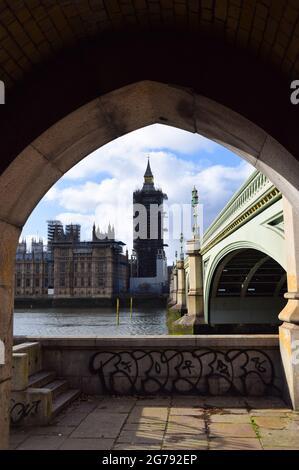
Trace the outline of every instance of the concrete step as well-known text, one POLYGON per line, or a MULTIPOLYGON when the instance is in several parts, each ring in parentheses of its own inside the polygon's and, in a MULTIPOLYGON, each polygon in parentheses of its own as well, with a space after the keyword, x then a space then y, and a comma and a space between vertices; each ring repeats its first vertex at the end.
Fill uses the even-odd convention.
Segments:
POLYGON ((29 343, 22 343, 14 346, 13 349, 13 353, 24 353, 28 355, 28 367, 29 375, 32 375, 42 370, 42 366, 41 347, 40 343, 36 342, 30 342, 32 343, 27 342, 29 343))
POLYGON ((68 383, 66 380, 60 379, 58 379, 46 384, 45 388, 46 388, 51 391, 52 395, 52 399, 53 401, 60 395, 64 392, 68 390, 68 383))
POLYGON ((45 386, 54 380, 56 376, 56 373, 52 371, 40 371, 36 373, 29 376, 28 386, 31 388, 41 388, 45 386))
POLYGON ((71 389, 62 393, 56 397, 52 403, 52 412, 51 416, 54 417, 58 414, 77 398, 80 396, 80 390, 72 389, 71 389))

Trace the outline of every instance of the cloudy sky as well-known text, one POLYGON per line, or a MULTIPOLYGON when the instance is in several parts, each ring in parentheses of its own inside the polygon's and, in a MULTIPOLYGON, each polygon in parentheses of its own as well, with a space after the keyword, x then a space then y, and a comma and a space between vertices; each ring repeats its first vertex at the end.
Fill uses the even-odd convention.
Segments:
MULTIPOLYGON (((202 224, 206 229, 233 194, 248 177, 253 170, 251 166, 231 152, 215 143, 201 136, 159 124, 157 124, 133 132, 106 145, 91 154, 65 174, 48 192, 36 207, 23 229, 22 238, 29 240, 32 236, 46 238, 48 219, 58 219, 65 223, 81 223, 81 239, 90 240, 93 221, 103 230, 106 230, 109 222, 115 225, 117 238, 125 242, 131 252, 132 242, 132 192, 143 185, 143 176, 147 163, 147 155, 149 155, 156 186, 162 188, 168 196, 167 204, 170 209, 180 204, 190 204, 192 187, 197 186, 202 207, 203 219, 202 224)), ((170 230, 166 235, 168 246, 166 251, 169 263, 173 261, 175 250, 179 248, 179 242, 173 239, 173 235, 170 230)), ((191 234, 184 233, 186 239, 191 234)), ((188 232, 189 228, 183 230, 188 232)))

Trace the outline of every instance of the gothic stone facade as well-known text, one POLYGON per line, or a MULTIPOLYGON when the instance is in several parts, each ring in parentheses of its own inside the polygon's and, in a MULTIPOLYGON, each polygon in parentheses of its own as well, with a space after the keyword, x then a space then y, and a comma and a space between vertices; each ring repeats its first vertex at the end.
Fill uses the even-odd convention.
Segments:
POLYGON ((165 258, 163 234, 163 201, 168 197, 160 189, 156 189, 154 185, 154 180, 149 161, 144 176, 144 183, 141 190, 136 190, 133 194, 133 207, 134 231, 133 250, 135 259, 136 267, 133 275, 140 278, 153 278, 157 276, 157 257, 161 257, 165 258), (143 214, 143 208, 147 214, 143 214))
MULTIPOLYGON (((33 241, 31 253, 27 251, 25 242, 20 243, 17 251, 16 262, 15 298, 46 297, 50 294, 48 289, 54 289, 50 292, 54 298, 111 298, 119 294, 127 292, 129 284, 129 269, 128 256, 123 254, 123 243, 108 237, 108 234, 102 234, 94 227, 92 241, 81 242, 78 236, 78 230, 72 230, 69 226, 67 231, 62 230, 58 224, 46 251, 42 243, 38 241, 38 251, 33 241)), ((114 235, 113 229, 109 231, 109 236, 114 235)))
POLYGON ((27 252, 27 246, 25 241, 21 242, 17 248, 16 257, 15 282, 15 296, 24 298, 27 297, 44 297, 48 295, 49 277, 51 280, 51 270, 53 269, 53 265, 49 261, 48 253, 44 249, 43 242, 33 240, 32 245, 31 252, 27 252))

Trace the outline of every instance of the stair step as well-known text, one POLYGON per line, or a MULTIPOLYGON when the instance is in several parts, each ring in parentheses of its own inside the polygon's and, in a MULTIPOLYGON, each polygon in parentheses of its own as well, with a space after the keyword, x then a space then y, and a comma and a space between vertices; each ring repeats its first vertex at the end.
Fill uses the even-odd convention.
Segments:
POLYGON ((56 373, 52 371, 41 371, 36 373, 29 376, 29 380, 28 385, 31 388, 41 388, 51 382, 52 382, 56 375, 56 373))
POLYGON ((72 389, 70 389, 60 394, 57 398, 53 400, 52 405, 52 417, 54 417, 70 404, 72 402, 77 398, 80 396, 80 390, 72 389))
POLYGON ((57 379, 59 380, 55 380, 47 384, 45 388, 51 390, 53 400, 68 389, 68 382, 65 380, 60 379, 62 380, 57 379))

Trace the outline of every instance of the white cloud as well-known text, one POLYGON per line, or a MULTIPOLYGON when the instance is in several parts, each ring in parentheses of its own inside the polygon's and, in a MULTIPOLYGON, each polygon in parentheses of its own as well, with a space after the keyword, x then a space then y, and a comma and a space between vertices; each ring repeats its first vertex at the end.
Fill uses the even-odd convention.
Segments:
POLYGON ((119 170, 124 171, 128 174, 133 170, 139 169, 140 175, 144 170, 144 156, 154 151, 167 149, 168 154, 172 152, 186 154, 203 151, 210 153, 214 151, 218 145, 202 136, 168 126, 157 124, 141 129, 119 138, 92 153, 74 167, 64 175, 63 179, 68 180, 74 180, 83 178, 100 173, 103 171, 107 172, 112 176, 118 174, 119 170))
MULTIPOLYGON (((82 227, 82 239, 90 239, 93 221, 103 229, 107 228, 109 222, 115 225, 117 237, 126 243, 130 249, 132 245, 132 193, 137 187, 141 187, 146 164, 146 159, 135 153, 131 154, 110 158, 108 164, 104 166, 106 172, 108 166, 112 176, 108 176, 98 183, 87 181, 79 185, 70 180, 69 186, 64 188, 55 187, 46 195, 50 201, 55 201, 65 210, 56 217, 65 223, 80 223, 82 227)), ((151 165, 155 178, 155 185, 160 187, 168 194, 168 204, 182 203, 186 204, 190 202, 192 188, 195 184, 199 191, 200 201, 203 205, 204 209, 205 226, 209 225, 228 200, 250 174, 253 168, 242 160, 237 167, 229 167, 222 165, 213 165, 207 168, 201 168, 200 164, 182 159, 170 152, 164 151, 151 151, 151 165)), ((179 249, 178 241, 168 240, 169 247, 168 252, 169 261, 173 260, 174 249, 179 249)))
MULTIPOLYGON (((219 151, 219 145, 201 136, 167 126, 157 124, 139 130, 115 140, 94 152, 66 173, 60 181, 50 189, 43 200, 51 204, 51 214, 53 214, 53 207, 58 209, 54 217, 65 223, 81 223, 81 239, 90 240, 94 221, 105 231, 109 223, 115 224, 116 236, 127 244, 131 250, 133 225, 132 216, 133 211, 132 202, 133 191, 142 186, 146 162, 146 154, 150 155, 151 166, 154 174, 156 187, 161 187, 168 196, 167 204, 186 204, 190 203, 192 189, 195 184, 199 192, 200 202, 203 206, 205 228, 209 225, 233 194, 247 178, 254 168, 241 159, 238 166, 229 166, 229 159, 226 154, 223 164, 211 164, 213 158, 219 151)), ((167 240, 169 247, 167 252, 169 263, 173 258, 175 250, 179 250, 179 241, 167 240)), ((31 234, 36 228, 32 223, 28 229, 31 234)), ((48 217, 47 212, 40 223, 44 224, 48 217)))

